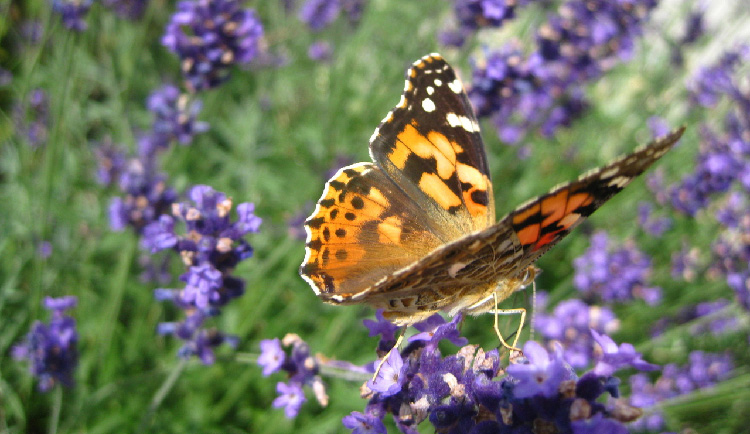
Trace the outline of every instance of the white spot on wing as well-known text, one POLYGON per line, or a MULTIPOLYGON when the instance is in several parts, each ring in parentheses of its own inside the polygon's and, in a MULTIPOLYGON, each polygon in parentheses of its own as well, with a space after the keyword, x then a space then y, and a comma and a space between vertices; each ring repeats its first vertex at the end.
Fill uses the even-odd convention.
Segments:
POLYGON ((458 94, 462 92, 463 88, 461 83, 459 79, 457 77, 456 79, 450 83, 448 83, 449 88, 455 93, 458 94))
POLYGON ((426 90, 428 94, 428 95, 432 95, 434 92, 434 88, 432 86, 428 86, 426 89, 426 90))
POLYGON ((430 112, 434 111, 436 107, 434 102, 430 99, 429 98, 425 98, 422 102, 422 107, 426 112, 430 112))
POLYGON ((455 113, 449 112, 446 116, 446 120, 451 127, 455 127, 460 125, 462 123, 461 122, 458 117, 455 113))
POLYGON ((436 87, 440 87, 442 85, 442 81, 441 80, 436 78, 434 81, 434 83, 436 87))
POLYGON ((624 188, 632 178, 623 176, 618 176, 610 181, 608 185, 612 187, 624 188))

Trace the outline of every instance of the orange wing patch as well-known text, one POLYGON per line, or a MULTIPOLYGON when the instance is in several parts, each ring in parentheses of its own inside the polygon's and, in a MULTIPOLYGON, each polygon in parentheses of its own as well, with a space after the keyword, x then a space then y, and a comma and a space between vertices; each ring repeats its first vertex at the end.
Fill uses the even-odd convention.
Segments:
POLYGON ((353 294, 369 286, 383 277, 409 264, 443 243, 424 225, 427 219, 419 214, 420 210, 372 163, 359 163, 342 169, 328 182, 313 214, 305 223, 307 235, 306 254, 300 272, 318 294, 353 294))

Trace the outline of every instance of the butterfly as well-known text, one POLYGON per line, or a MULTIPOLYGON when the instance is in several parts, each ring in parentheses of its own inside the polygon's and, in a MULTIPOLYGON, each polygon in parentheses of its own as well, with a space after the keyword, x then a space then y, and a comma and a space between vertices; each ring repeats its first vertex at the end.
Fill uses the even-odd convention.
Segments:
POLYGON ((442 310, 452 316, 461 313, 475 315, 493 311, 498 303, 525 286, 534 275, 534 262, 603 204, 666 153, 683 134, 683 127, 603 167, 584 174, 576 180, 556 187, 546 194, 530 200, 496 222, 491 179, 479 127, 463 85, 450 65, 439 54, 430 54, 417 61, 408 69, 404 91, 398 104, 386 116, 370 138, 369 147, 372 162, 358 163, 341 168, 325 185, 323 193, 310 217, 305 221, 306 239, 304 260, 299 272, 323 302, 339 305, 366 304, 383 310, 383 316, 396 325, 412 325, 442 310))

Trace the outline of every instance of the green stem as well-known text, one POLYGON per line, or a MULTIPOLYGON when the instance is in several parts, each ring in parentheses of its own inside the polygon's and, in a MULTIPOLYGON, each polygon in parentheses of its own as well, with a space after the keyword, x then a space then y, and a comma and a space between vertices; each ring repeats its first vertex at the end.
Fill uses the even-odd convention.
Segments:
POLYGON ((62 400, 62 386, 58 384, 54 388, 53 392, 52 413, 49 421, 48 434, 56 434, 58 430, 60 414, 61 414, 62 400))
POLYGON ((150 424, 151 420, 163 401, 176 383, 177 380, 189 361, 181 359, 170 374, 165 380, 157 391, 152 399, 148 409, 141 420, 139 428, 136 432, 145 432, 148 424, 150 424))

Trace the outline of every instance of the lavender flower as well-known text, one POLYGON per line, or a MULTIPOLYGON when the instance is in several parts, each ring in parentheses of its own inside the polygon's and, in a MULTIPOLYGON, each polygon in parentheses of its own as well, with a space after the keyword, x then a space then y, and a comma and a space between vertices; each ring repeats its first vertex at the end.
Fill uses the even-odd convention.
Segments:
POLYGON ((116 197, 111 200, 109 210, 110 225, 113 230, 120 231, 129 226, 134 228, 137 233, 141 233, 145 227, 155 221, 169 210, 177 197, 176 191, 166 185, 166 177, 156 172, 154 158, 134 158, 129 160, 119 177, 119 187, 125 193, 125 197, 116 197))
POLYGON ((92 0, 52 0, 52 10, 60 15, 65 27, 71 30, 80 31, 86 30, 87 25, 84 19, 88 12, 92 4, 92 0))
POLYGON ((588 250, 581 256, 574 260, 575 269, 574 284, 578 290, 590 295, 596 295, 607 301, 626 301, 639 297, 651 305, 657 304, 661 298, 661 288, 646 286, 651 267, 650 259, 633 244, 628 244, 619 248, 613 248, 605 232, 601 231, 594 234, 591 238, 591 244, 588 250))
MULTIPOLYGON (((589 306, 577 299, 570 299, 558 304, 551 315, 541 313, 536 315, 534 325, 547 342, 553 346, 557 343, 562 344, 565 361, 574 368, 586 368, 593 359, 596 347, 590 330, 595 330, 601 333, 611 333, 619 329, 619 322, 612 311, 605 307, 589 306)), ((544 296, 540 296, 538 306, 540 313, 544 310, 544 296)))
POLYGON ((49 258, 51 255, 53 251, 52 244, 48 241, 42 241, 37 244, 37 254, 40 258, 45 259, 49 258))
POLYGON ((97 168, 96 177, 98 182, 105 186, 109 186, 118 181, 127 166, 127 159, 124 151, 112 143, 111 139, 107 139, 95 147, 94 151, 97 161, 97 168))
POLYGON ((733 363, 730 355, 710 354, 699 351, 695 351, 689 354, 689 363, 682 367, 672 364, 665 366, 660 377, 651 385, 646 374, 637 374, 630 377, 630 382, 632 394, 629 400, 630 404, 637 407, 642 407, 647 410, 646 416, 631 425, 634 429, 656 431, 661 430, 664 426, 664 420, 660 410, 648 409, 659 403, 693 391, 699 389, 708 388, 729 377, 733 368, 733 363))
POLYGON ((162 142, 167 142, 174 139, 185 146, 191 142, 195 134, 204 132, 208 130, 208 124, 204 122, 198 122, 196 118, 202 107, 200 100, 195 99, 188 95, 180 93, 177 87, 170 85, 165 85, 148 96, 147 108, 154 114, 155 118, 152 130, 154 134, 163 137, 162 142))
MULTIPOLYGON (((400 354, 403 362, 390 384, 385 393, 374 390, 369 382, 363 388, 363 396, 370 399, 364 412, 346 416, 342 422, 350 429, 368 429, 360 432, 381 432, 374 420, 392 414, 399 430, 405 433, 415 433, 418 424, 428 419, 439 432, 467 433, 500 432, 529 432, 540 424, 548 425, 551 431, 565 432, 573 421, 578 421, 583 429, 593 426, 607 426, 618 431, 622 429, 622 422, 628 422, 641 413, 636 409, 625 406, 628 411, 607 408, 596 401, 602 394, 608 393, 614 397, 618 396, 617 380, 613 377, 599 375, 592 371, 578 378, 564 360, 559 345, 552 356, 537 342, 527 342, 524 347, 525 361, 506 367, 507 377, 499 379, 495 378, 501 371, 498 350, 487 353, 473 345, 462 347, 456 355, 443 357, 436 345, 428 346, 430 340, 418 339, 410 343, 400 354)), ((643 366, 631 354, 630 363, 615 363, 614 368, 629 365, 643 366)), ((456 324, 452 321, 443 325, 456 331, 456 324)), ((434 328, 430 321, 420 327, 434 328)), ((452 332, 443 332, 442 336, 452 336, 452 332)))
POLYGON ((196 0, 178 2, 178 11, 173 16, 162 39, 162 44, 180 57, 186 87, 192 92, 202 91, 218 86, 229 77, 229 67, 235 64, 246 64, 253 60, 260 53, 260 41, 263 35, 263 27, 255 12, 250 9, 241 9, 240 1, 234 0, 196 0))
POLYGON ((442 33, 441 42, 445 45, 454 46, 458 47, 462 46, 467 37, 480 28, 492 27, 495 28, 501 27, 504 23, 514 18, 517 12, 517 8, 525 6, 533 2, 529 0, 511 1, 503 0, 456 0, 454 6, 454 14, 459 25, 459 29, 454 30, 449 33, 442 33))
POLYGON ((244 293, 244 281, 230 274, 240 261, 251 257, 253 250, 243 237, 249 233, 258 231, 261 219, 254 215, 254 204, 244 203, 237 206, 237 221, 232 221, 230 214, 233 202, 222 193, 214 191, 211 187, 200 185, 192 188, 189 193, 191 203, 180 203, 173 206, 173 216, 163 215, 143 229, 141 244, 153 253, 162 250, 171 249, 179 253, 188 269, 179 279, 187 284, 181 290, 157 289, 155 295, 157 299, 170 301, 187 312, 188 316, 183 323, 166 323, 159 328, 161 334, 173 334, 186 342, 179 354, 184 357, 198 355, 204 363, 213 363, 213 354, 211 348, 224 343, 233 343, 234 338, 212 330, 208 331, 202 329, 205 319, 219 314, 219 308, 244 293), (175 224, 178 220, 185 224, 185 235, 177 234, 175 224))
POLYGON ((405 366, 402 358, 397 349, 393 348, 386 356, 385 360, 380 367, 375 378, 368 381, 367 386, 369 389, 380 394, 381 396, 386 397, 391 396, 401 391, 405 377, 405 371, 408 366, 405 366))
POLYGON ((673 253, 672 258, 671 276, 675 279, 681 279, 687 281, 692 281, 695 279, 697 272, 696 270, 699 262, 700 252, 699 248, 691 248, 688 246, 684 246, 681 250, 673 253))
POLYGON ((309 46, 308 51, 308 57, 313 60, 320 62, 330 62, 332 55, 332 49, 331 44, 326 41, 316 41, 309 46))
POLYGON ((48 135, 49 123, 49 100, 46 92, 42 89, 34 89, 29 93, 27 105, 19 103, 14 105, 12 115, 14 126, 18 135, 24 136, 28 142, 32 147, 36 148, 46 143, 48 135))
POLYGON ((280 370, 287 373, 289 377, 287 383, 281 382, 277 383, 277 391, 279 395, 272 404, 276 408, 285 407, 285 415, 289 418, 294 418, 299 411, 300 407, 305 400, 303 386, 311 387, 318 402, 323 406, 327 406, 328 400, 324 384, 319 374, 320 368, 320 362, 317 357, 311 355, 309 346, 297 335, 289 333, 281 341, 284 347, 291 347, 290 355, 286 354, 281 347, 278 339, 261 341, 261 354, 257 363, 263 367, 263 375, 269 375, 280 370))
POLYGON ((341 11, 341 2, 338 0, 307 0, 302 6, 299 11, 299 19, 306 24, 312 31, 320 31, 332 23, 338 16, 341 11))
POLYGON ((352 434, 387 434, 387 431, 382 421, 378 417, 361 413, 354 410, 350 415, 344 417, 342 420, 344 427, 352 430, 352 434))
POLYGON ((279 338, 260 341, 261 354, 256 362, 263 367, 262 375, 267 376, 280 370, 285 360, 285 354, 281 346, 279 338))
POLYGON ((680 309, 676 315, 660 318, 651 330, 652 336, 659 336, 666 330, 680 324, 692 323, 689 329, 692 335, 704 335, 709 333, 716 336, 736 330, 740 327, 740 322, 725 309, 730 305, 729 301, 724 299, 720 299, 712 302, 704 302, 694 305, 686 306, 680 309), (701 319, 708 316, 713 316, 711 320, 701 319), (724 312, 723 316, 718 314, 724 312))
POLYGON ((729 273, 727 276, 727 283, 734 291, 739 304, 746 310, 750 312, 750 272, 746 271, 742 273, 729 273))
POLYGON ((653 211, 653 205, 647 202, 641 202, 638 206, 638 222, 646 232, 656 237, 662 236, 672 225, 672 221, 669 217, 663 216, 662 217, 654 216, 653 211))
POLYGON ((646 362, 641 358, 641 354, 635 351, 634 347, 630 344, 624 343, 619 346, 609 337, 598 333, 592 329, 591 332, 594 338, 599 345, 602 352, 597 361, 593 373, 603 376, 610 376, 617 370, 623 367, 631 367, 643 371, 648 371, 658 369, 657 366, 646 362))
POLYGON ((558 392, 559 385, 573 376, 572 371, 564 360, 562 349, 559 344, 555 346, 554 354, 550 355, 541 345, 533 341, 528 341, 523 348, 523 352, 529 362, 525 364, 519 363, 510 365, 505 371, 516 381, 514 385, 514 398, 526 398, 538 395, 549 397, 555 396, 558 392))
MULTIPOLYGON (((642 23, 656 4, 656 0, 641 0, 629 2, 571 0, 562 3, 556 15, 540 28, 536 38, 537 48, 528 56, 523 55, 516 45, 508 45, 486 56, 486 60, 474 64, 470 97, 479 116, 491 117, 503 142, 516 144, 529 132, 535 131, 550 137, 558 128, 570 125, 587 107, 583 94, 582 85, 601 76, 603 72, 632 56, 635 37, 640 36, 642 23)), ((505 17, 505 11, 494 7, 494 16, 505 17)), ((484 6, 492 2, 467 2, 484 6)))
POLYGON ((296 383, 287 384, 283 382, 279 382, 277 385, 277 391, 279 395, 273 402, 273 408, 279 408, 284 407, 285 415, 287 418, 292 419, 296 417, 302 405, 306 400, 302 387, 296 383))
POLYGON ((46 297, 43 303, 44 307, 52 312, 52 318, 48 324, 36 321, 23 342, 13 347, 12 354, 16 360, 28 360, 30 364, 30 373, 39 379, 38 389, 42 391, 48 391, 56 384, 61 384, 68 387, 73 385, 73 372, 78 362, 77 344, 78 338, 75 319, 63 313, 77 304, 77 298, 72 296, 57 298, 46 297))

